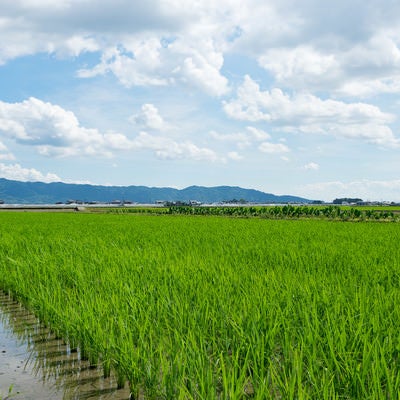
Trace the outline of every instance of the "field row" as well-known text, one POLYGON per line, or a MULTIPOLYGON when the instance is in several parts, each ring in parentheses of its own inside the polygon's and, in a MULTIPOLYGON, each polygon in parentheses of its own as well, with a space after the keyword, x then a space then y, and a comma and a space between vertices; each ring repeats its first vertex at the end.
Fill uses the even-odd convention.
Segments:
POLYGON ((0 215, 0 287, 9 291, 54 330, 94 364, 101 362, 106 376, 114 369, 122 386, 128 380, 133 396, 157 399, 395 399, 400 387, 400 307, 400 256, 398 251, 400 228, 399 224, 356 223, 310 220, 239 219, 208 217, 93 214, 51 214, 5 213, 0 215))
POLYGON ((164 214, 177 215, 225 216, 236 217, 258 217, 270 219, 324 219, 346 221, 377 221, 396 222, 400 221, 400 212, 397 208, 391 207, 369 207, 331 206, 309 206, 305 205, 297 206, 287 204, 283 206, 206 206, 199 207, 195 206, 146 207, 129 207, 102 209, 91 209, 91 211, 115 213, 118 214, 124 213, 165 215, 164 214))

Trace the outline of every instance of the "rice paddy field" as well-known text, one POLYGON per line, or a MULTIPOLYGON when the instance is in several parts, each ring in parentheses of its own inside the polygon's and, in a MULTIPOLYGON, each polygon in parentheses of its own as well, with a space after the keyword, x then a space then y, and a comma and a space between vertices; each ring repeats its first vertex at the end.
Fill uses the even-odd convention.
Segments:
POLYGON ((293 220, 275 220, 256 218, 233 218, 213 216, 64 213, 4 213, 0 214, 0 288, 10 293, 34 313, 60 337, 92 363, 102 365, 104 375, 116 374, 120 386, 129 386, 133 398, 155 399, 399 399, 400 388, 400 224, 396 222, 343 222, 313 219, 293 220))

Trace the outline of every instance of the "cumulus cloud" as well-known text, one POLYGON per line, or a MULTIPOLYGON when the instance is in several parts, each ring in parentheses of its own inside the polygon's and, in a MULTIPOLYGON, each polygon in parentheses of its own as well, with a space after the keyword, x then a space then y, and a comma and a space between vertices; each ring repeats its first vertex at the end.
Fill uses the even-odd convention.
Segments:
POLYGON ((194 45, 188 41, 188 37, 174 42, 171 46, 171 51, 184 57, 183 62, 174 69, 174 73, 177 74, 178 78, 188 84, 199 88, 205 92, 213 96, 221 96, 229 92, 228 79, 222 75, 220 71, 223 65, 224 59, 222 52, 217 50, 215 44, 211 39, 199 41, 194 45))
POLYGON ((317 0, 309 0, 300 6, 294 0, 268 1, 251 0, 239 3, 235 0, 220 0, 217 5, 211 1, 193 2, 150 0, 141 3, 128 0, 116 0, 111 3, 94 0, 60 0, 55 3, 48 0, 5 1, 0 4, 0 35, 3 39, 0 48, 0 64, 17 57, 41 53, 47 53, 76 57, 85 52, 99 52, 100 60, 96 65, 81 69, 78 73, 82 78, 112 73, 125 86, 169 85, 181 82, 200 89, 214 97, 229 94, 230 84, 222 72, 225 54, 244 54, 253 58, 273 76, 279 86, 300 89, 326 90, 334 93, 353 96, 366 96, 379 93, 400 92, 400 46, 399 36, 400 10, 396 2, 370 0, 368 4, 338 0, 334 6, 320 7, 317 0))
POLYGON ((314 162, 311 162, 307 164, 302 167, 306 170, 318 170, 319 168, 319 164, 318 164, 314 162))
POLYGON ((270 139, 272 137, 268 133, 261 129, 250 126, 248 126, 245 131, 234 133, 223 134, 212 130, 209 134, 212 138, 218 141, 225 142, 231 142, 236 144, 239 148, 243 148, 248 147, 255 143, 270 139))
POLYGON ((298 88, 308 88, 313 87, 318 89, 337 81, 340 71, 339 63, 334 54, 325 54, 317 51, 309 45, 299 45, 298 47, 292 48, 273 48, 268 50, 261 56, 258 59, 259 64, 273 74, 278 84, 281 85, 298 88))
POLYGON ((208 148, 200 147, 189 141, 177 142, 168 137, 152 135, 146 132, 141 132, 132 142, 132 147, 135 149, 153 150, 158 158, 163 159, 183 159, 185 158, 197 161, 209 161, 213 162, 221 160, 215 152, 208 148))
POLYGON ((153 130, 160 131, 167 129, 168 125, 161 116, 157 107, 152 104, 146 103, 148 104, 143 104, 139 113, 134 115, 130 117, 130 121, 135 124, 139 125, 145 129, 149 129, 153 130))
POLYGON ((56 174, 50 173, 43 173, 33 168, 25 168, 18 164, 8 164, 0 163, 0 177, 12 180, 25 181, 38 181, 47 183, 54 182, 59 182, 62 180, 56 174))
POLYGON ((11 153, 0 153, 0 160, 5 161, 10 161, 15 160, 15 156, 11 153))
POLYGON ((64 157, 82 155, 111 156, 113 150, 123 149, 131 146, 128 138, 121 134, 110 132, 103 134, 96 129, 83 127, 73 112, 66 110, 58 106, 32 97, 20 103, 12 103, 0 102, 0 132, 20 143, 33 146, 43 155, 64 157))
POLYGON ((74 35, 72 37, 66 38, 64 42, 60 45, 56 52, 61 55, 78 57, 81 53, 90 52, 94 52, 98 51, 102 48, 97 41, 93 38, 84 36, 74 35))
POLYGON ((138 86, 160 86, 168 84, 168 79, 162 77, 160 68, 161 64, 160 53, 161 45, 160 41, 155 38, 142 41, 135 41, 131 44, 130 49, 114 47, 104 50, 101 58, 101 62, 92 68, 82 69, 78 71, 78 76, 82 78, 88 78, 103 75, 109 72, 113 73, 122 84, 127 87, 138 86))
MULTIPOLYGON (((151 135, 146 132, 142 132, 135 137, 129 138, 123 134, 115 132, 100 133, 97 129, 83 127, 73 112, 65 110, 60 106, 47 103, 35 98, 30 98, 20 103, 10 103, 0 102, 0 132, 12 139, 22 144, 34 146, 41 155, 52 157, 95 156, 111 157, 117 151, 132 151, 144 149, 152 149, 157 157, 165 159, 177 159, 188 158, 197 161, 201 160, 214 161, 220 159, 213 150, 204 147, 200 147, 188 140, 179 142, 173 140, 166 136, 160 135, 151 135)), ((142 107, 141 119, 146 125, 155 128, 160 128, 163 122, 154 106, 148 104, 142 107)))
MULTIPOLYGON (((150 93, 149 99, 155 98, 151 90, 179 101, 186 95, 196 101, 198 120, 204 121, 204 130, 219 129, 206 124, 219 117, 215 101, 207 110, 212 117, 204 117, 204 96, 191 96, 198 92, 223 99, 223 109, 228 117, 240 123, 231 132, 212 132, 209 137, 227 146, 225 157, 232 160, 240 159, 242 149, 255 150, 271 154, 278 153, 283 160, 292 148, 291 144, 275 143, 274 136, 278 133, 295 133, 298 142, 310 134, 348 138, 347 143, 362 141, 393 149, 400 147, 395 117, 384 110, 391 110, 390 98, 376 95, 400 93, 400 2, 372 0, 366 2, 338 0, 332 5, 321 7, 319 0, 307 0, 300 5, 296 0, 246 1, 229 0, 184 2, 180 0, 150 0, 143 2, 127 0, 104 1, 94 0, 5 0, 0 2, 0 65, 19 57, 45 53, 57 57, 78 57, 84 53, 91 53, 90 57, 75 60, 81 66, 76 75, 82 79, 110 75, 125 88, 135 88, 135 95, 141 96, 150 93), (234 93, 238 80, 247 72, 263 78, 263 88, 247 75, 234 93), (179 92, 177 99, 173 98, 176 88, 179 92)), ((8 144, 14 141, 33 148, 41 154, 50 157, 102 156, 110 157, 119 152, 147 150, 159 158, 215 161, 222 160, 211 147, 176 130, 173 139, 166 134, 174 129, 150 100, 130 119, 136 124, 129 133, 103 131, 101 127, 87 127, 74 113, 54 104, 31 98, 16 104, 0 102, 0 139, 8 144)), ((0 160, 10 160, 14 157, 8 149, 0 149, 0 160)), ((219 120, 216 126, 222 126, 223 121, 219 120)))
POLYGON ((231 3, 234 10, 231 21, 235 23, 237 27, 240 27, 240 33, 232 45, 234 51, 256 57, 264 50, 278 43, 281 44, 288 40, 292 42, 296 39, 303 28, 304 22, 302 16, 297 15, 298 7, 287 5, 285 1, 266 1, 249 0, 240 4, 240 8, 231 3))
MULTIPOLYGON (((271 136, 263 130, 252 126, 248 126, 245 131, 234 133, 224 134, 212 131, 208 134, 215 140, 227 143, 233 143, 240 149, 244 149, 253 146, 257 146, 258 150, 264 153, 273 154, 278 154, 287 153, 290 151, 289 147, 281 143, 274 143, 270 142, 271 136)), ((236 152, 231 152, 232 157, 228 157, 234 159, 243 158, 236 152)))
POLYGON ((264 153, 273 154, 275 154, 286 153, 290 151, 288 147, 288 146, 285 145, 281 143, 276 143, 264 142, 259 145, 259 150, 264 153))
POLYGON ((0 160, 6 161, 7 160, 15 160, 15 156, 10 152, 9 151, 7 147, 0 140, 0 160))
POLYGON ((235 151, 232 151, 228 153, 228 158, 235 161, 239 161, 243 159, 243 156, 239 154, 239 153, 235 151))
POLYGON ((17 57, 42 53, 76 57, 85 52, 99 52, 100 60, 97 64, 83 68, 78 71, 78 77, 88 78, 111 73, 126 87, 139 86, 169 85, 180 82, 201 90, 213 96, 225 95, 229 89, 228 79, 221 73, 228 36, 236 24, 229 16, 235 9, 235 3, 230 0, 223 0, 216 6, 210 2, 187 4, 173 0, 162 1, 152 0, 140 3, 127 0, 117 0, 109 4, 102 2, 100 8, 97 0, 84 0, 57 2, 57 6, 47 7, 45 0, 40 0, 32 3, 22 2, 8 2, 0 4, 0 37, 7 38, 0 45, 0 64, 17 57))
POLYGON ((250 126, 249 125, 246 129, 250 134, 253 139, 259 141, 264 140, 272 138, 271 137, 268 133, 261 129, 250 126))
POLYGON ((320 7, 316 0, 307 1, 300 6, 293 0, 267 2, 250 1, 240 7, 240 15, 236 14, 231 23, 235 22, 240 29, 240 34, 234 44, 226 48, 228 52, 246 54, 257 60, 260 66, 266 69, 275 80, 277 86, 299 90, 323 91, 352 97, 376 95, 382 93, 400 93, 400 42, 399 38, 400 8, 395 2, 372 0, 368 4, 341 0, 331 7, 320 7))
POLYGON ((252 145, 252 141, 250 136, 246 133, 244 132, 230 133, 224 134, 226 133, 220 133, 215 131, 211 131, 209 134, 211 138, 217 141, 222 142, 227 144, 229 143, 237 146, 238 148, 243 149, 252 145))
POLYGON ((1 14, 0 31, 1 37, 7 37, 0 47, 0 60, 4 62, 15 57, 41 52, 56 53, 62 50, 71 49, 71 55, 76 55, 83 51, 95 51, 107 45, 121 43, 124 39, 146 32, 173 31, 182 27, 185 21, 184 17, 186 14, 170 1, 149 0, 145 2, 133 2, 129 0, 116 0, 111 3, 102 1, 99 5, 98 0, 60 0, 53 2, 48 0, 22 1, 12 1, 5 0, 0 3, 0 16, 1 14))
POLYGON ((221 74, 221 69, 223 65, 223 54, 217 50, 213 41, 209 39, 198 39, 195 46, 184 36, 177 36, 169 44, 164 46, 162 35, 150 38, 131 39, 118 46, 109 48, 103 52, 100 63, 93 67, 79 70, 77 75, 82 78, 87 78, 105 74, 109 72, 113 73, 122 84, 127 87, 138 86, 163 86, 180 82, 199 89, 213 96, 222 96, 229 91, 228 79, 221 74))
POLYGON ((280 86, 298 89, 326 90, 336 94, 355 97, 365 97, 381 93, 398 93, 400 89, 400 49, 397 37, 392 37, 394 32, 378 32, 365 42, 355 42, 342 49, 331 49, 319 46, 316 42, 315 46, 300 44, 295 47, 283 47, 267 49, 258 59, 259 64, 270 72, 280 86))
POLYGON ((3 39, 0 48, 0 64, 14 58, 43 52, 76 57, 85 52, 98 52, 101 56, 100 62, 79 72, 80 77, 91 77, 111 72, 124 86, 149 85, 167 85, 182 81, 215 96, 227 95, 230 85, 222 70, 225 54, 244 54, 258 60, 259 64, 270 72, 279 86, 320 89, 353 96, 400 91, 399 56, 399 36, 400 8, 396 2, 373 0, 365 3, 337 0, 334 6, 321 7, 317 0, 310 0, 300 5, 294 0, 249 1, 221 0, 216 4, 210 0, 186 3, 178 0, 149 0, 145 2, 133 2, 129 0, 116 0, 111 3, 97 0, 61 0, 54 2, 47 0, 3 1, 0 5, 0 35, 3 39))
POLYGON ((278 86, 299 90, 319 90, 352 97, 363 96, 370 96, 382 93, 399 93, 400 89, 399 59, 400 45, 399 37, 400 7, 396 2, 374 0, 364 3, 341 0, 337 1, 334 6, 321 7, 317 0, 312 0, 302 3, 301 7, 293 0, 267 2, 255 2, 241 9, 242 15, 239 24, 242 29, 242 33, 235 43, 235 50, 249 54, 272 75, 278 86))
POLYGON ((391 129, 388 125, 394 121, 394 116, 383 112, 376 106, 365 103, 347 103, 331 99, 323 100, 309 93, 301 93, 290 95, 277 88, 271 90, 262 91, 257 83, 248 76, 246 76, 242 85, 238 88, 236 98, 229 101, 224 102, 224 109, 227 115, 234 119, 256 122, 261 121, 270 123, 287 131, 300 131, 306 133, 328 134, 356 139, 360 139, 383 146, 396 147, 400 144, 399 139, 395 137, 391 129))

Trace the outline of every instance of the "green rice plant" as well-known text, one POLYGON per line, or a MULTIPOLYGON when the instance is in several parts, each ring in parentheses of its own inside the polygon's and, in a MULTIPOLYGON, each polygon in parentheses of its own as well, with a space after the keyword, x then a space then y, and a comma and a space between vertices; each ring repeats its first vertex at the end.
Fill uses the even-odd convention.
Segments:
MULTIPOLYGON (((399 220, 399 211, 393 208, 380 207, 379 209, 368 207, 355 208, 354 206, 339 206, 335 205, 321 206, 308 206, 306 205, 296 206, 288 204, 283 206, 206 206, 202 207, 194 206, 172 206, 165 210, 160 209, 158 212, 156 208, 138 209, 134 212, 153 213, 167 213, 174 215, 214 215, 236 217, 258 217, 274 219, 297 219, 312 218, 336 220, 349 221, 353 221, 376 220, 388 222, 395 222, 399 220)), ((119 210, 112 210, 112 212, 119 212, 119 210)))
POLYGON ((0 390, 0 400, 8 400, 12 398, 13 396, 14 398, 13 389, 13 385, 10 385, 8 389, 8 394, 4 396, 2 394, 0 390))
POLYGON ((222 209, 213 210, 214 216, 115 214, 57 214, 1 213, 0 218, 0 286, 33 311, 50 328, 95 364, 102 365, 104 377, 113 376, 117 387, 129 385, 133 398, 216 399, 273 399, 286 398, 309 399, 396 399, 400 388, 400 338, 397 331, 400 321, 400 256, 398 252, 400 226, 395 223, 341 223, 333 220, 345 218, 360 220, 362 216, 334 207, 325 212, 332 220, 306 219, 302 215, 314 215, 316 208, 310 207, 299 210, 291 206, 284 209, 267 208, 271 218, 284 214, 288 219, 245 218, 221 218, 228 212, 238 216, 263 216, 267 211, 250 208, 245 212, 222 209))

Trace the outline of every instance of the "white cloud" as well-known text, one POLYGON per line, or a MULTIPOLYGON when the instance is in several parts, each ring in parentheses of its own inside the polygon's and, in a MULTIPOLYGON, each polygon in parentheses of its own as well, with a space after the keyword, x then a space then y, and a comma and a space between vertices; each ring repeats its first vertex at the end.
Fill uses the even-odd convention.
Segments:
MULTIPOLYGON (((55 3, 51 0, 20 0, 12 2, 14 8, 19 8, 22 10, 29 11, 47 11, 49 6, 53 5, 56 10, 63 10, 67 8, 71 1, 72 0, 59 0, 55 3)), ((12 9, 11 2, 8 2, 10 8, 12 9)), ((7 5, 7 0, 5 2, 7 5)))
POLYGON ((73 112, 65 110, 60 106, 47 103, 32 97, 20 103, 10 103, 0 102, 0 132, 20 143, 36 147, 40 154, 50 156, 64 157, 82 155, 111 156, 113 150, 125 149, 130 147, 130 142, 125 136, 117 133, 109 132, 102 134, 96 129, 82 127, 73 112))
POLYGON ((376 79, 365 79, 354 77, 352 80, 346 81, 336 90, 335 89, 335 93, 340 95, 362 97, 366 97, 382 93, 390 94, 391 93, 400 93, 400 77, 393 76, 388 78, 376 79))
POLYGON ((189 141, 177 142, 167 137, 151 135, 145 132, 141 132, 132 142, 133 149, 144 149, 153 150, 157 157, 161 159, 191 159, 197 161, 209 161, 213 162, 222 160, 218 156, 213 150, 204 147, 200 147, 189 141))
POLYGON ((337 29, 335 33, 336 39, 342 45, 333 45, 335 38, 331 36, 331 46, 327 45, 320 37, 313 40, 313 44, 296 43, 286 47, 269 47, 258 58, 259 65, 266 69, 272 74, 279 86, 299 90, 323 90, 340 95, 355 97, 364 97, 384 93, 400 93, 400 52, 399 29, 395 29, 383 29, 374 31, 362 41, 356 40, 343 44, 343 38, 339 39, 341 34, 337 29))
POLYGON ((229 143, 233 143, 237 146, 242 149, 251 146, 252 143, 250 135, 244 132, 232 133, 225 134, 214 131, 211 131, 209 134, 212 139, 222 142, 229 143))
POLYGON ((182 29, 187 14, 181 10, 170 1, 162 1, 149 0, 145 2, 133 2, 129 0, 116 0, 112 2, 93 0, 59 0, 55 2, 50 0, 25 0, 13 1, 3 0, 0 5, 0 14, 2 18, 0 25, 0 37, 7 38, 0 47, 0 59, 4 62, 15 57, 42 52, 56 53, 70 48, 74 56, 80 51, 92 51, 97 50, 99 46, 107 46, 111 43, 120 43, 125 39, 147 31, 148 36, 152 32, 182 29))
POLYGON ((181 79, 190 85, 195 86, 212 96, 221 96, 229 92, 229 87, 227 78, 220 73, 224 60, 223 53, 217 50, 215 44, 212 40, 201 40, 196 42, 196 38, 191 38, 195 44, 189 42, 188 38, 184 38, 175 42, 171 46, 171 51, 176 54, 184 57, 183 61, 174 70, 175 73, 181 76, 181 79))
POLYGON ((342 71, 342 79, 334 90, 336 93, 352 96, 366 96, 375 95, 381 93, 400 93, 400 75, 399 71, 400 65, 399 30, 396 32, 383 31, 377 32, 367 41, 357 44, 343 53, 339 53, 337 57, 341 65, 342 71))
POLYGON ((19 164, 8 164, 0 163, 0 177, 12 180, 25 181, 38 181, 47 183, 52 182, 60 182, 61 180, 57 175, 52 173, 48 173, 44 174, 37 170, 33 168, 24 168, 19 164))
POLYGON ((209 39, 191 38, 197 44, 187 43, 191 39, 184 36, 177 36, 168 46, 163 46, 163 37, 158 35, 154 37, 142 39, 136 38, 125 40, 123 44, 108 49, 104 51, 99 64, 92 68, 81 69, 77 75, 83 78, 87 78, 105 74, 109 72, 113 73, 122 84, 127 87, 138 86, 162 86, 172 84, 176 82, 183 82, 189 86, 196 87, 212 96, 220 96, 229 92, 228 81, 220 72, 223 65, 223 54, 216 50, 214 42, 209 39))
POLYGON ((308 45, 301 45, 295 48, 273 48, 269 50, 258 59, 260 65, 271 72, 279 84, 289 86, 300 88, 320 86, 322 82, 326 84, 338 77, 338 63, 333 54, 323 54, 318 52, 308 45))
POLYGON ((0 160, 5 161, 11 161, 15 160, 15 156, 11 153, 0 153, 0 160))
POLYGON ((161 64, 160 56, 161 44, 155 37, 144 41, 135 41, 131 45, 130 49, 124 49, 115 47, 106 49, 103 53, 100 63, 91 69, 82 69, 78 71, 78 76, 82 78, 88 78, 103 75, 109 72, 113 73, 122 84, 127 87, 138 86, 160 86, 168 84, 168 79, 162 77, 160 68, 161 64))
POLYGON ((268 133, 261 129, 250 126, 249 125, 246 129, 251 135, 254 140, 260 141, 270 139, 271 137, 268 133))
POLYGON ((167 85, 180 81, 198 88, 216 97, 229 93, 230 84, 222 72, 225 54, 248 55, 271 73, 280 87, 324 89, 334 92, 353 96, 400 91, 400 59, 399 36, 400 8, 396 2, 372 0, 366 3, 338 0, 334 6, 320 7, 317 0, 310 0, 300 5, 293 0, 273 0, 266 2, 251 0, 244 2, 232 0, 185 2, 178 0, 150 0, 143 2, 120 0, 109 2, 94 0, 25 0, 13 1, 3 0, 0 5, 0 54, 0 64, 17 57, 45 52, 76 57, 85 52, 98 52, 102 54, 100 62, 79 72, 81 78, 112 72, 124 86, 167 85))
POLYGON ((231 133, 225 134, 214 131, 212 131, 208 134, 214 139, 220 141, 231 142, 231 141, 235 142, 240 141, 244 141, 248 138, 246 134, 242 133, 231 133))
POLYGON ((174 71, 182 71, 182 76, 187 83, 192 84, 201 88, 210 95, 219 96, 226 94, 229 91, 228 86, 228 80, 220 74, 218 66, 214 66, 206 61, 206 59, 202 57, 198 57, 197 60, 187 56, 183 63, 183 67, 174 71))
POLYGON ((275 43, 281 43, 287 40, 294 41, 302 30, 304 22, 298 15, 298 7, 291 5, 287 5, 285 1, 264 1, 250 0, 245 2, 241 2, 240 6, 231 5, 235 10, 232 20, 240 29, 241 34, 232 45, 234 50, 243 53, 253 56, 257 56, 264 50, 271 47, 275 43))
POLYGON ((234 142, 238 147, 242 149, 250 146, 255 143, 261 142, 261 141, 270 139, 271 138, 269 134, 263 130, 250 126, 248 126, 244 132, 241 132, 225 134, 219 133, 215 131, 212 131, 208 134, 214 139, 223 142, 234 142))
POLYGON ((204 2, 185 4, 180 1, 170 0, 165 1, 151 0, 140 3, 127 0, 115 0, 112 4, 93 0, 77 0, 72 2, 68 1, 51 7, 45 6, 43 1, 27 5, 18 1, 5 5, 0 3, 0 37, 7 38, 0 46, 0 64, 17 57, 41 53, 46 53, 76 57, 85 52, 100 52, 101 58, 97 65, 82 68, 78 72, 79 77, 86 78, 112 73, 126 87, 141 86, 168 85, 180 82, 201 90, 213 96, 221 96, 229 91, 228 79, 222 75, 221 71, 224 61, 223 51, 226 46, 226 37, 236 26, 229 16, 236 8, 236 3, 229 0, 222 0, 217 7, 211 2, 204 2))
POLYGON ((60 54, 70 55, 76 57, 82 53, 89 52, 95 52, 100 50, 101 48, 94 38, 75 35, 70 37, 66 39, 64 43, 57 52, 60 54))
POLYGON ((186 158, 191 159, 197 161, 209 161, 214 162, 218 160, 216 153, 212 150, 207 148, 201 148, 194 144, 190 142, 179 143, 171 141, 167 147, 163 147, 156 150, 156 154, 159 158, 166 159, 177 159, 186 158))
POLYGON ((228 153, 228 158, 235 161, 239 161, 243 159, 243 155, 242 157, 238 152, 234 151, 232 151, 228 153))
POLYGON ((289 152, 290 150, 287 146, 281 143, 276 143, 264 142, 259 145, 259 150, 264 153, 272 154, 276 154, 285 153, 289 152))
POLYGON ((0 160, 15 160, 15 156, 8 150, 7 146, 5 146, 0 140, 0 160))
MULTIPOLYGON (((132 139, 120 133, 114 132, 101 133, 96 128, 84 128, 73 113, 65 110, 59 106, 44 102, 35 98, 31 98, 20 103, 10 103, 0 102, 0 132, 22 144, 34 146, 41 155, 51 157, 70 157, 83 155, 94 156, 112 157, 116 151, 136 151, 142 149, 152 149, 157 157, 165 159, 181 159, 186 158, 198 161, 200 160, 217 161, 219 158, 213 150, 204 147, 200 147, 188 140, 179 143, 165 136, 157 136, 142 132, 132 139)), ((163 121, 159 115, 157 110, 153 105, 147 104, 142 109, 142 120, 145 124, 154 128, 162 128, 163 121)))
POLYGON ((160 131, 164 130, 168 128, 168 124, 164 120, 160 114, 158 109, 152 104, 147 103, 147 104, 142 105, 141 109, 139 113, 130 117, 130 121, 141 126, 145 129, 148 129, 160 131))
MULTIPOLYGON (((229 134, 223 134, 213 131, 209 132, 211 137, 216 140, 227 143, 233 143, 240 149, 245 149, 257 145, 258 150, 264 153, 273 154, 281 154, 291 152, 287 145, 280 143, 274 143, 270 142, 271 136, 263 130, 249 125, 244 132, 233 133, 229 134)), ((244 157, 235 151, 233 151, 228 154, 228 158, 238 160, 244 157)))
MULTIPOLYGON (((0 150, 0 160, 11 160, 23 144, 48 157, 80 157, 79 162, 94 156, 111 157, 124 152, 121 169, 131 152, 143 151, 160 158, 211 161, 225 161, 213 148, 222 148, 225 160, 237 160, 252 153, 252 166, 266 158, 259 151, 278 155, 275 159, 288 160, 289 150, 319 147, 330 146, 332 136, 350 139, 336 141, 335 154, 361 152, 361 148, 353 149, 362 141, 385 147, 391 161, 400 145, 397 119, 386 111, 396 112, 395 95, 400 92, 400 2, 371 0, 366 2, 339 0, 322 8, 319 0, 308 0, 301 3, 291 0, 226 0, 214 1, 150 0, 141 2, 128 0, 101 1, 97 0, 0 0, 0 63, 11 63, 3 69, 6 79, 11 76, 15 85, 23 66, 32 65, 34 70, 59 67, 62 73, 76 65, 78 77, 89 78, 80 87, 111 87, 115 81, 119 82, 120 107, 117 113, 102 114, 96 121, 96 108, 101 103, 102 110, 109 106, 111 95, 91 101, 84 95, 73 104, 86 119, 79 118, 62 103, 67 88, 69 101, 78 91, 69 73, 64 75, 65 83, 54 93, 47 92, 57 71, 51 70, 48 85, 36 85, 36 96, 53 100, 53 104, 33 98, 15 104, 0 102, 0 137, 11 149, 0 150), (205 94, 224 99, 223 108, 232 121, 223 120, 216 98, 208 103, 205 94), (137 126, 126 127, 126 117, 135 106, 135 114, 131 119, 137 126), (238 80, 246 73, 258 78, 257 82, 248 76, 233 95, 238 80), (278 142, 282 134, 288 138, 288 143, 278 142), (28 58, 13 62, 16 57, 41 55, 28 58), (65 68, 64 57, 74 57, 65 68), (119 132, 109 131, 102 126, 112 127, 119 132), (219 129, 208 136, 201 133, 219 129), (339 148, 345 142, 347 149, 339 148), (173 111, 164 115, 163 110, 173 111)), ((375 162, 374 146, 362 146, 366 163, 357 163, 352 173, 360 175, 359 168, 375 162)), ((35 86, 28 84, 2 95, 20 102, 18 95, 35 86)), ((46 77, 44 69, 36 78, 46 77)), ((217 180, 218 173, 207 175, 217 180)), ((20 83, 29 82, 27 75, 20 83)))
POLYGON ((248 76, 246 76, 243 83, 237 90, 237 98, 224 102, 224 109, 227 115, 234 119, 256 122, 261 121, 268 122, 280 127, 287 131, 301 131, 305 133, 332 134, 331 135, 365 140, 372 143, 390 147, 398 147, 400 143, 398 138, 396 138, 388 125, 394 121, 394 116, 383 112, 376 106, 364 103, 347 103, 331 99, 323 100, 309 93, 301 93, 290 96, 279 89, 273 89, 269 91, 262 91, 257 83, 248 76))
MULTIPOLYGON (((157 85, 170 85, 180 82, 190 87, 199 89, 213 96, 220 96, 226 94, 229 90, 228 79, 220 73, 224 62, 223 48, 225 42, 221 33, 231 29, 230 25, 222 22, 220 12, 228 9, 229 5, 224 4, 224 0, 216 7, 211 3, 202 2, 186 6, 181 2, 172 1, 159 3, 155 1, 154 8, 170 11, 159 14, 164 23, 159 24, 159 29, 149 29, 144 26, 142 31, 133 32, 128 29, 121 35, 103 35, 103 41, 108 46, 103 48, 101 62, 94 67, 82 69, 78 73, 80 77, 91 77, 109 72, 113 73, 125 87, 157 85), (167 29, 161 28, 168 21, 167 29), (180 23, 171 23, 174 19, 180 23)), ((146 8, 144 12, 151 14, 142 16, 143 20, 150 19, 152 10, 146 8)), ((127 14, 131 11, 131 7, 127 6, 127 14)))
POLYGON ((302 167, 306 170, 317 170, 319 169, 319 165, 318 164, 314 162, 311 162, 307 164, 302 167))

